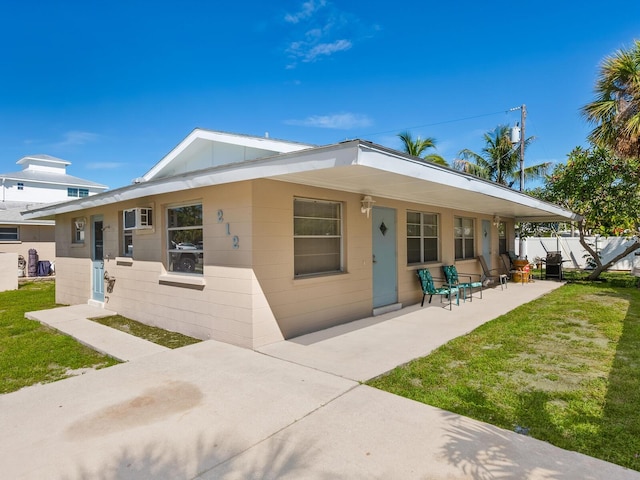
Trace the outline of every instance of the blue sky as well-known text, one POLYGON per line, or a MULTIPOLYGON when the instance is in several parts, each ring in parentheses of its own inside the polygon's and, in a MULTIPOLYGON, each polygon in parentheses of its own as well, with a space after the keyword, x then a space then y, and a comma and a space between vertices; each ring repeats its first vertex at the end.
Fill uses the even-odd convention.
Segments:
POLYGON ((598 66, 604 57, 640 38, 640 2, 627 2, 622 9, 607 8, 603 1, 476 2, 287 0, 276 2, 161 1, 18 1, 0 0, 0 173, 19 171, 16 161, 25 155, 43 153, 71 161, 68 173, 118 188, 146 172, 196 127, 283 139, 324 145, 358 137, 393 148, 401 148, 396 134, 403 130, 437 139, 438 152, 451 162, 462 148, 481 151, 483 134, 501 124, 515 124, 520 118, 519 111, 506 113, 511 108, 527 104, 527 135, 538 138, 526 152, 527 165, 544 161, 563 162, 573 147, 583 144, 590 128, 579 115, 580 107, 590 101, 598 66))

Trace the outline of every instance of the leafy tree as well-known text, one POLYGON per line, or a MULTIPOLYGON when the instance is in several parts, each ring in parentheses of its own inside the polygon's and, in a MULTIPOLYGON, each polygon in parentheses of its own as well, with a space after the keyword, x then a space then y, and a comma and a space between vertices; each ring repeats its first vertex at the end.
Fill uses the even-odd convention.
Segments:
MULTIPOLYGON (((520 147, 511 143, 510 136, 510 127, 506 125, 499 125, 492 131, 484 134, 485 146, 480 154, 467 149, 459 152, 459 159, 454 162, 454 168, 477 176, 492 181, 511 187, 515 184, 520 184, 520 147)), ((547 162, 525 168, 525 180, 541 178, 546 174, 551 163, 547 162)), ((525 149, 535 138, 530 137, 525 140, 525 149)))
POLYGON ((601 65, 595 88, 595 100, 582 108, 582 113, 590 123, 597 125, 589 135, 589 140, 599 146, 611 148, 615 153, 624 158, 640 158, 640 40, 635 40, 633 47, 626 50, 622 49, 604 59, 601 65))
POLYGON ((569 154, 567 164, 557 165, 545 184, 545 195, 547 199, 565 207, 582 216, 582 220, 578 224, 580 243, 591 256, 595 267, 588 278, 593 280, 614 263, 640 248, 639 230, 640 218, 640 178, 638 174, 640 167, 640 159, 622 159, 609 150, 594 145, 590 150, 577 147, 569 154), (585 240, 585 236, 596 234, 607 236, 627 236, 635 241, 618 255, 604 263, 591 245, 585 240))
POLYGON ((402 140, 403 151, 411 155, 427 161, 433 162, 441 165, 448 166, 448 162, 441 156, 434 153, 428 154, 427 150, 434 148, 435 150, 436 140, 432 137, 427 137, 422 139, 418 136, 415 140, 412 136, 410 132, 406 131, 397 135, 402 140))

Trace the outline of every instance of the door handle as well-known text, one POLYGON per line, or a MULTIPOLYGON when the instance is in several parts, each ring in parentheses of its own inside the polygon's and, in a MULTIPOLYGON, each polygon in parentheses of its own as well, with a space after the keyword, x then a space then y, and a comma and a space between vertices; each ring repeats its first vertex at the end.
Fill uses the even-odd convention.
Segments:
POLYGON ((375 263, 373 264, 377 263, 376 258, 376 257, 374 254, 372 257, 372 263, 375 263))

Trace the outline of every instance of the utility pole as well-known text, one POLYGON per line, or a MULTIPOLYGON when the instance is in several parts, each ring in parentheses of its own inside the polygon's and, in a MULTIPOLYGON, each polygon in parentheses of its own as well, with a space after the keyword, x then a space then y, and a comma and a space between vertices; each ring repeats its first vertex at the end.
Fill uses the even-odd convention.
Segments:
POLYGON ((526 105, 522 104, 520 108, 521 112, 521 127, 520 150, 520 192, 524 191, 524 184, 525 180, 524 167, 525 141, 525 131, 526 109, 526 105))

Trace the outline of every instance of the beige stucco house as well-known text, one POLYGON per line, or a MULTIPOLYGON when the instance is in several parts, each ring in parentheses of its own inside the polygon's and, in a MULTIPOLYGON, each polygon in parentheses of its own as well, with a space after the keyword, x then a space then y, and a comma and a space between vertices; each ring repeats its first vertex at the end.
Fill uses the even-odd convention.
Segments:
POLYGON ((358 139, 321 147, 196 129, 133 185, 28 212, 30 218, 56 219, 57 272, 56 301, 63 304, 96 303, 133 319, 205 339, 209 338, 251 348, 418 302, 422 297, 414 270, 426 267, 438 276, 443 264, 456 264, 459 270, 480 272, 477 256, 482 255, 497 268, 500 249, 514 241, 514 223, 519 220, 574 220, 571 212, 493 183, 358 139))

